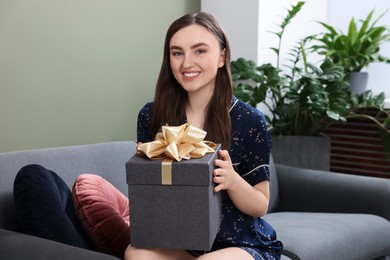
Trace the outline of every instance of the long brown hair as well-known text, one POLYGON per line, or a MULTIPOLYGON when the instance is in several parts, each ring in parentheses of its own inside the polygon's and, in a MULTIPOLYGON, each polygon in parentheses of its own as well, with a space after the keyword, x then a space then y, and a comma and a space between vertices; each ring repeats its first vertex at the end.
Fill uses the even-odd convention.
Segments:
POLYGON ((231 126, 229 110, 233 93, 233 88, 230 67, 230 47, 224 31, 212 15, 204 12, 185 15, 173 22, 169 28, 166 34, 162 64, 155 91, 154 103, 151 122, 151 133, 153 138, 157 132, 161 131, 161 126, 166 124, 174 126, 181 125, 185 117, 185 106, 188 101, 187 93, 176 80, 171 69, 170 60, 170 43, 171 39, 176 32, 185 27, 193 24, 197 24, 203 26, 215 35, 219 43, 221 51, 225 49, 225 57, 224 66, 218 69, 216 77, 214 92, 208 105, 208 109, 204 125, 204 129, 207 133, 206 139, 217 143, 221 143, 224 149, 229 149, 231 138, 231 126))

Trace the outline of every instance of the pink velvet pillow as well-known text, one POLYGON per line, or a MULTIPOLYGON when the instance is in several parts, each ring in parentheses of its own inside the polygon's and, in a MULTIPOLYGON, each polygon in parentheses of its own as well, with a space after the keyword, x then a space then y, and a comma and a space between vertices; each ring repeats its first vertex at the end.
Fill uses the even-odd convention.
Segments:
POLYGON ((76 214, 83 227, 98 251, 116 256, 123 259, 124 252, 130 241, 129 205, 128 198, 125 196, 110 183, 98 175, 90 174, 81 174, 76 180, 72 190, 72 196, 76 214))

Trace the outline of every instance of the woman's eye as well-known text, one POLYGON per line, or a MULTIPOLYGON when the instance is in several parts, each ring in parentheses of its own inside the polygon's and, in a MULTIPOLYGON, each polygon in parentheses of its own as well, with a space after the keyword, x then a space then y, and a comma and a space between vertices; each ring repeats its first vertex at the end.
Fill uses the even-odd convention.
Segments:
POLYGON ((172 56, 180 56, 184 54, 181 52, 175 51, 177 52, 172 52, 172 56))
POLYGON ((202 54, 206 52, 205 50, 199 49, 201 50, 197 50, 196 53, 198 54, 202 54))

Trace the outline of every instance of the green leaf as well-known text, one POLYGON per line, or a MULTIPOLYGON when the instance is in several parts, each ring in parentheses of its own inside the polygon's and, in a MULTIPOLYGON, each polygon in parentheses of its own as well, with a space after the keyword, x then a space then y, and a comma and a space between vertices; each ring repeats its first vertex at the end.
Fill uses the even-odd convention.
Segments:
POLYGON ((318 34, 315 38, 316 43, 311 49, 321 55, 331 58, 334 63, 341 65, 344 69, 346 74, 352 71, 359 71, 373 62, 382 62, 389 63, 386 57, 381 57, 379 54, 381 44, 390 41, 389 29, 385 26, 377 26, 376 24, 383 16, 387 11, 383 13, 373 22, 372 21, 374 10, 372 10, 365 19, 359 21, 361 24, 360 28, 353 18, 350 20, 347 34, 345 34, 341 31, 336 29, 330 25, 322 22, 318 22, 327 30, 325 33, 318 34))
MULTIPOLYGON (((371 19, 374 12, 374 10, 372 10, 368 15, 364 21, 363 19, 363 23, 361 28, 359 32, 359 38, 360 38, 365 34, 367 29, 369 25, 369 23, 371 19)), ((375 24, 374 22, 373 26, 375 24)))
POLYGON ((328 117, 337 121, 340 119, 340 114, 339 114, 336 112, 330 110, 329 109, 326 113, 328 117))

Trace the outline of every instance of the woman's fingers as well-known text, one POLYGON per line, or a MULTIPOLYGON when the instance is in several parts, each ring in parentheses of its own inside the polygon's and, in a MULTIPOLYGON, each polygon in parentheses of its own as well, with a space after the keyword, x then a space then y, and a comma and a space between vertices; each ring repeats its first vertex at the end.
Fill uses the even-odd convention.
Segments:
POLYGON ((214 191, 217 192, 227 189, 228 186, 230 181, 233 170, 231 160, 228 151, 224 150, 220 150, 218 151, 219 157, 221 159, 216 159, 214 164, 217 168, 213 171, 214 178, 213 176, 213 182, 217 184, 214 188, 214 191))
POLYGON ((226 161, 230 161, 230 159, 231 161, 230 156, 227 150, 219 150, 218 153, 221 159, 221 160, 226 161))
POLYGON ((225 189, 224 184, 222 183, 220 183, 214 187, 214 192, 218 192, 225 189))

